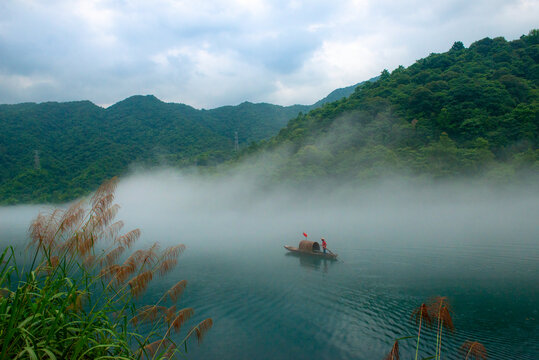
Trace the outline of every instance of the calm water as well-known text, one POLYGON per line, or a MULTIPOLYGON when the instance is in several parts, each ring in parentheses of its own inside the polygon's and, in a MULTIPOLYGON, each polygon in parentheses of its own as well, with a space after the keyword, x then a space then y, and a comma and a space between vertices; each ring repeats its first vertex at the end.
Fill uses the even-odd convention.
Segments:
MULTIPOLYGON (((413 309, 435 295, 447 296, 453 308, 454 333, 444 336, 443 359, 459 359, 458 347, 467 339, 485 344, 490 359, 539 359, 539 197, 522 195, 501 197, 494 200, 488 195, 465 199, 449 195, 443 201, 430 198, 410 202, 408 196, 386 201, 377 196, 338 200, 313 211, 313 203, 293 200, 294 206, 283 200, 257 201, 255 205, 240 205, 231 210, 226 203, 198 207, 188 201, 183 207, 175 207, 175 201, 168 196, 140 199, 128 195, 137 184, 128 184, 120 189, 118 202, 123 206, 120 216, 129 227, 138 226, 143 229, 144 242, 159 241, 164 244, 182 242, 188 247, 174 272, 153 285, 143 301, 152 302, 178 280, 187 279, 189 284, 179 306, 194 307, 196 315, 193 323, 211 316, 215 323, 200 347, 193 342, 189 349, 191 359, 382 359, 390 350, 394 339, 414 334, 417 330, 410 318, 413 309), (314 237, 325 236, 331 249, 339 254, 340 261, 336 262, 293 256, 282 245, 296 245, 304 230, 314 237), (153 207, 147 204, 167 199, 170 206, 153 207)), ((37 209, 10 208, 0 210, 2 234, 13 243, 24 235, 26 219, 37 209), (13 226, 13 218, 24 219, 19 226, 13 226)), ((435 333, 427 330, 422 338, 421 355, 426 357, 434 354, 435 333)), ((415 343, 413 339, 400 342, 402 359, 414 358, 415 343)))

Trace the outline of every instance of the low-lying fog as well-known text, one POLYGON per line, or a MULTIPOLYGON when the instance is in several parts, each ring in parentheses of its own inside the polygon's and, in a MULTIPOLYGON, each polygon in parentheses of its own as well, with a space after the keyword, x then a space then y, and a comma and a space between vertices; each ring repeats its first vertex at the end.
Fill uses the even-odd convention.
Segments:
MULTIPOLYGON (((539 236, 539 191, 537 187, 517 188, 487 186, 462 182, 414 185, 411 181, 391 179, 374 184, 352 187, 327 185, 302 189, 280 186, 263 190, 258 187, 256 177, 232 176, 225 178, 215 178, 187 175, 167 169, 149 173, 137 173, 121 180, 116 192, 116 202, 122 207, 117 217, 125 222, 125 230, 138 227, 143 233, 140 243, 157 241, 164 246, 173 243, 185 243, 190 250, 225 246, 240 251, 246 247, 257 247, 260 242, 274 242, 276 246, 296 243, 301 237, 302 232, 307 232, 313 240, 325 237, 334 249, 338 249, 340 243, 360 247, 379 241, 402 244, 443 246, 446 241, 465 241, 468 246, 486 234, 496 234, 493 242, 503 241, 504 245, 535 244, 539 236), (356 240, 354 245, 347 243, 352 236, 356 240)), ((39 211, 47 211, 48 205, 35 206, 17 206, 0 208, 0 233, 4 242, 16 243, 23 240, 27 227, 39 211)))

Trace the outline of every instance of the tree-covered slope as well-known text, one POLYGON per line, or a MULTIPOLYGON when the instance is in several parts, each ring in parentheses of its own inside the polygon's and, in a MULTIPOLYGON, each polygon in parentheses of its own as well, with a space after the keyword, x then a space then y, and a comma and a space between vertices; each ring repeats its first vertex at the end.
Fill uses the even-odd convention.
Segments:
POLYGON ((299 179, 318 177, 349 177, 363 179, 393 173, 427 174, 436 177, 479 174, 510 179, 522 170, 538 171, 539 111, 539 31, 533 29, 528 35, 509 42, 502 38, 486 38, 472 44, 467 48, 457 41, 447 53, 429 55, 407 68, 401 66, 390 73, 385 69, 377 82, 365 82, 348 98, 325 105, 293 120, 273 138, 249 149, 248 154, 261 147, 265 152, 285 146, 292 153, 278 168, 278 176, 299 179))
POLYGON ((264 103, 256 104, 246 102, 236 106, 227 106, 209 110, 198 110, 187 105, 163 102, 153 96, 132 96, 104 110, 88 101, 60 103, 53 102, 10 105, 0 105, 0 203, 59 201, 71 199, 93 190, 107 178, 125 173, 131 164, 184 166, 193 164, 204 165, 219 163, 234 156, 234 138, 237 131, 240 146, 273 136, 292 118, 308 110, 313 106, 295 105, 286 107, 264 103))

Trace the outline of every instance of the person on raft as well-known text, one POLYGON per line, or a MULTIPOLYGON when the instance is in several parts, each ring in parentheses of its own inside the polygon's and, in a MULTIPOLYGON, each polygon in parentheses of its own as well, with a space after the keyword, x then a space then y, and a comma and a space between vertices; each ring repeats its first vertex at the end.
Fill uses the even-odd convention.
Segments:
POLYGON ((327 244, 324 238, 321 238, 321 241, 324 254, 326 253, 327 248, 327 244))

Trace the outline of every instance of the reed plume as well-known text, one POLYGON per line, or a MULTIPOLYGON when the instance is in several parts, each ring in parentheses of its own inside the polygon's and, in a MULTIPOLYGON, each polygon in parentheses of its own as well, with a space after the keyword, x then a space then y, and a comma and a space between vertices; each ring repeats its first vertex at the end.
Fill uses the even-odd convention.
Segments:
POLYGON ((418 354, 419 345, 422 323, 424 322, 425 325, 429 327, 432 325, 432 320, 430 316, 429 317, 428 309, 425 303, 422 304, 422 305, 414 310, 412 314, 412 318, 414 318, 417 325, 418 324, 419 325, 417 339, 416 349, 415 360, 417 360, 418 354))
POLYGON ((79 311, 82 309, 83 295, 82 293, 75 293, 70 295, 67 301, 71 303, 69 305, 66 309, 69 311, 79 311))
MULTIPOLYGON (((195 331, 198 342, 200 344, 208 330, 213 326, 213 320, 210 318, 208 318, 199 323, 195 328, 195 331)), ((398 360, 398 358, 394 359, 398 360)))
POLYGON ((113 249, 105 255, 103 259, 101 261, 102 264, 112 265, 125 250, 125 249, 122 245, 118 247, 113 249))
POLYGON ((163 257, 166 259, 176 258, 185 251, 185 247, 186 248, 184 244, 179 244, 179 245, 168 247, 163 253, 163 257))
POLYGON ((78 228, 82 225, 82 221, 84 218, 85 212, 82 206, 83 202, 82 200, 76 203, 75 203, 69 207, 67 211, 64 212, 60 219, 60 223, 59 228, 61 232, 67 231, 78 228))
POLYGON ((170 259, 164 260, 161 264, 158 269, 159 274, 162 276, 163 276, 175 267, 177 263, 177 259, 176 258, 172 258, 170 259))
POLYGON ((181 310, 176 313, 171 322, 171 326, 177 334, 179 332, 182 326, 194 313, 194 309, 192 308, 186 308, 181 310))
POLYGON ((29 228, 29 232, 30 238, 32 243, 42 247, 45 249, 49 249, 56 246, 56 235, 58 232, 58 221, 60 214, 60 210, 56 209, 52 213, 48 215, 38 214, 37 218, 32 222, 29 228))
POLYGON ((99 276, 105 278, 109 278, 115 275, 120 270, 120 266, 117 264, 112 264, 104 268, 100 271, 99 276))
POLYGON ((486 360, 487 358, 487 352, 485 346, 480 343, 476 341, 465 341, 460 348, 462 352, 466 354, 465 356, 465 360, 469 359, 468 358, 472 359, 473 356, 476 360, 486 360))
POLYGON ((147 286, 149 282, 153 279, 153 275, 152 271, 146 271, 131 279, 128 283, 131 289, 131 293, 133 297, 137 297, 141 295, 143 293, 147 286))
POLYGON ((122 246, 129 248, 137 241, 141 234, 141 233, 140 229, 134 229, 123 235, 116 240, 116 243, 120 244, 122 246))
POLYGON ((96 191, 92 197, 91 200, 92 207, 94 207, 105 198, 108 197, 113 194, 116 188, 118 183, 118 177, 114 177, 109 180, 104 182, 96 191))
MULTIPOLYGON (((171 341, 167 339, 162 339, 153 342, 147 345, 142 349, 144 354, 148 356, 152 360, 158 354, 160 349, 166 354, 162 356, 170 357, 175 349, 175 345, 171 341)), ((143 354, 138 353, 137 359, 143 354)))
MULTIPOLYGON (((124 222, 120 220, 118 221, 117 221, 108 226, 106 230, 106 236, 110 239, 116 239, 117 236, 120 231, 123 227, 124 226, 124 222)), ((124 244, 119 244, 122 245, 124 244)))
POLYGON ((131 319, 131 323, 135 326, 140 323, 149 322, 155 322, 159 318, 166 318, 169 314, 169 309, 163 306, 153 305, 151 306, 146 306, 138 310, 137 315, 131 319))
POLYGON ((394 344, 391 350, 388 355, 383 359, 385 360, 400 360, 399 351, 398 339, 394 344))
POLYGON ((432 318, 437 320, 437 336, 436 351, 435 358, 437 359, 441 358, 442 344, 442 335, 444 327, 453 332, 454 328, 451 316, 450 314, 451 310, 450 304, 448 302, 447 297, 438 296, 432 299, 427 307, 429 314, 432 318))
POLYGON ((182 280, 177 283, 170 289, 166 292, 165 297, 167 294, 172 302, 176 302, 182 294, 184 291, 187 285, 187 281, 186 280, 182 280))

